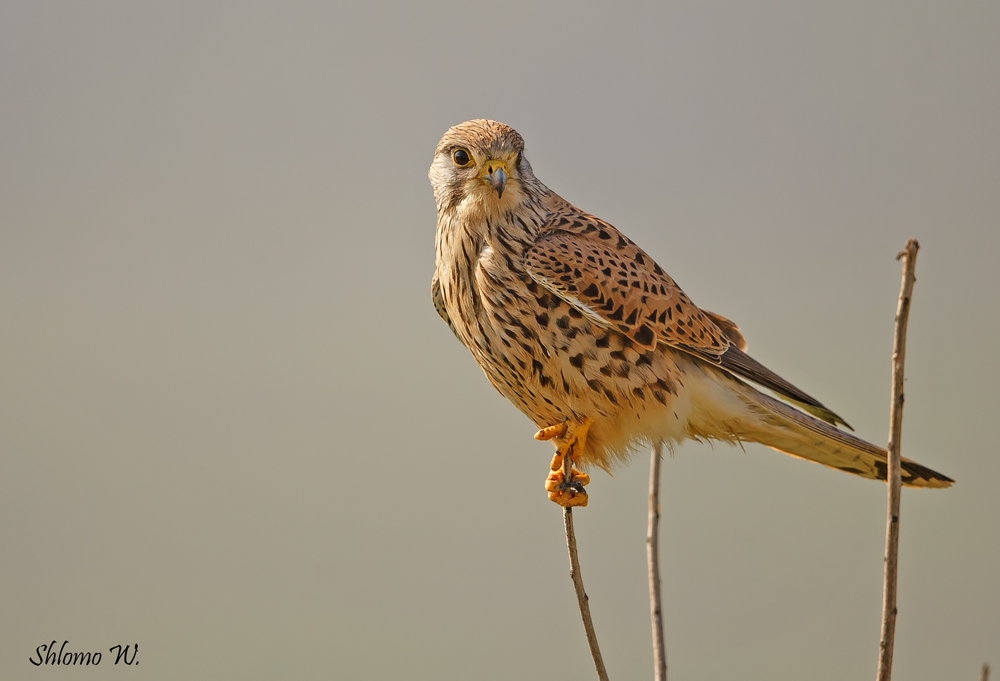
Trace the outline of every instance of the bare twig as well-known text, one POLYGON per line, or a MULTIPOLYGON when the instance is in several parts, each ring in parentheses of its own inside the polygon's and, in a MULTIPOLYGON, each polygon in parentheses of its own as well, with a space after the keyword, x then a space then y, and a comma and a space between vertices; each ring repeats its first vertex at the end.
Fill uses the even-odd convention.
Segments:
POLYGON ((652 448, 651 454, 647 540, 647 558, 654 664, 654 681, 666 681, 667 677, 666 651, 664 642, 659 563, 659 484, 662 443, 656 443, 652 448))
POLYGON ((884 568, 883 602, 879 657, 876 681, 890 681, 893 653, 895 624, 897 613, 896 603, 901 480, 900 449, 902 414, 904 399, 903 388, 906 332, 913 286, 915 281, 915 262, 919 244, 915 239, 909 239, 905 248, 897 257, 903 264, 901 289, 897 306, 892 361, 892 395, 888 449, 887 484, 887 523, 884 568))
POLYGON ((585 591, 581 574, 573 522, 572 508, 564 507, 564 522, 571 569, 570 575, 573 582, 588 643, 591 651, 598 677, 602 681, 608 681, 608 677, 598 643, 589 606, 589 599, 585 591))
POLYGON ((980 681, 988 681, 989 677, 990 669, 989 665, 987 663, 983 663, 981 670, 981 676, 980 681))

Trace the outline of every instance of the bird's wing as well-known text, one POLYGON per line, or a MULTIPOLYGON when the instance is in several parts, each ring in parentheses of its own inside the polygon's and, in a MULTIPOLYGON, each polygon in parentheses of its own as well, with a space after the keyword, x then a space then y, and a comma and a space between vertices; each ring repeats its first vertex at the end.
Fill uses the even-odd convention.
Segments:
POLYGON ((707 315, 730 341, 735 346, 740 350, 745 352, 747 349, 747 343, 741 332, 740 327, 730 320, 718 314, 703 309, 702 311, 707 315))
POLYGON ((626 335, 639 345, 649 349, 663 343, 679 348, 717 364, 731 344, 730 340, 706 313, 693 304, 676 283, 640 248, 610 225, 588 215, 569 216, 556 213, 525 256, 526 271, 539 283, 570 302, 594 320, 626 335))
POLYGON ((751 358, 744 351, 746 344, 736 325, 723 317, 700 309, 662 269, 640 248, 611 225, 569 206, 550 215, 534 244, 525 255, 525 267, 533 279, 574 306, 596 323, 624 334, 640 346, 650 349, 661 343, 691 354, 770 389, 817 417, 834 425, 846 422, 819 402, 751 358))

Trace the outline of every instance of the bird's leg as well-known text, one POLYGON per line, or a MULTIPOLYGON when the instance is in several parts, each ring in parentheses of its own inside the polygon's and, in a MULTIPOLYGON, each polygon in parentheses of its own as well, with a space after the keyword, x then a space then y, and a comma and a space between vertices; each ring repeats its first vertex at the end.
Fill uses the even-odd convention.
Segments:
POLYGON ((591 482, 589 476, 571 467, 572 463, 583 451, 586 445, 588 431, 592 421, 588 417, 576 422, 568 420, 558 424, 541 429, 534 437, 540 440, 553 440, 556 447, 556 452, 550 466, 551 471, 546 480, 545 486, 550 500, 564 507, 587 506, 588 496, 583 487, 591 482))

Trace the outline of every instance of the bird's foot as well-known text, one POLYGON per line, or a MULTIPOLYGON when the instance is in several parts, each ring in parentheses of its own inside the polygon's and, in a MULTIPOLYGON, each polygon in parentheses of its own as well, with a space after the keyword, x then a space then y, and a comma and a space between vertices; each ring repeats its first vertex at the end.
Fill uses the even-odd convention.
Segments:
POLYGON ((565 475, 562 469, 562 456, 556 453, 552 465, 553 469, 547 477, 545 484, 549 499, 563 507, 586 506, 589 500, 589 496, 584 488, 590 481, 590 476, 571 467, 569 480, 565 481, 565 475))
POLYGON ((553 440, 557 450, 550 465, 551 471, 546 480, 545 486, 550 500, 564 507, 587 506, 589 496, 583 487, 591 482, 589 476, 573 468, 571 464, 585 448, 588 430, 592 422, 589 418, 578 422, 567 421, 541 429, 534 437, 540 440, 553 440))

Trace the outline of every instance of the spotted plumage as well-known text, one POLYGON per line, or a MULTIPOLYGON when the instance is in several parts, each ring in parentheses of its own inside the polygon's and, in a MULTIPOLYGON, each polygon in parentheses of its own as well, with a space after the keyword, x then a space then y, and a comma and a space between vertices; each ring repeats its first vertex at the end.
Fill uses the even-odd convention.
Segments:
MULTIPOLYGON (((571 426, 559 430, 557 449, 579 462, 608 468, 638 444, 659 441, 672 445, 687 438, 759 442, 790 454, 870 478, 885 479, 885 451, 835 428, 842 418, 750 357, 739 328, 725 317, 700 309, 649 255, 611 225, 574 207, 550 190, 534 176, 520 134, 502 123, 476 119, 451 128, 439 142, 429 174, 437 203, 436 268, 431 288, 435 308, 461 342, 470 350, 492 384, 547 434, 559 423, 571 426), (745 381, 768 388, 807 413, 765 395, 745 381)), ((903 460, 903 484, 925 487, 946 487, 953 481, 916 463, 903 460)))

